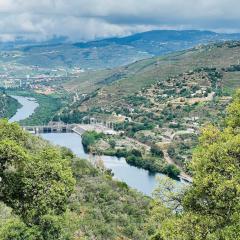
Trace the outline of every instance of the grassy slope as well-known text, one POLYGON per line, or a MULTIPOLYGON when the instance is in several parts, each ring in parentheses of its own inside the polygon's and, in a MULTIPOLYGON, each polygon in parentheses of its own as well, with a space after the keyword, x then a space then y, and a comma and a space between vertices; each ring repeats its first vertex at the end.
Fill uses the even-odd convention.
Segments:
POLYGON ((71 92, 75 92, 76 90, 77 89, 79 93, 88 93, 93 91, 100 87, 101 87, 105 84, 102 83, 103 79, 107 78, 107 77, 111 76, 112 72, 111 70, 101 70, 97 71, 87 71, 83 73, 80 74, 78 78, 68 81, 67 81, 62 84, 65 90, 71 92))
MULTIPOLYGON (((110 84, 103 87, 95 98, 91 99, 84 104, 87 106, 91 106, 106 105, 110 104, 115 105, 124 97, 138 91, 142 88, 148 86, 157 81, 163 81, 172 76, 201 67, 215 67, 219 69, 223 67, 228 67, 229 65, 238 64, 240 49, 240 45, 233 48, 228 46, 228 44, 224 44, 222 45, 212 45, 196 48, 191 50, 174 53, 166 56, 139 61, 133 64, 118 69, 118 72, 123 72, 125 76, 116 80, 110 84)), ((239 72, 235 72, 234 74, 224 74, 223 84, 228 88, 235 88, 240 86, 240 81, 238 81, 239 72)), ((75 89, 81 88, 82 78, 79 82, 75 81, 75 89)), ((98 71, 94 73, 98 76, 98 71)), ((100 81, 101 77, 97 80, 100 81)), ((112 71, 116 72, 116 69, 112 71)))

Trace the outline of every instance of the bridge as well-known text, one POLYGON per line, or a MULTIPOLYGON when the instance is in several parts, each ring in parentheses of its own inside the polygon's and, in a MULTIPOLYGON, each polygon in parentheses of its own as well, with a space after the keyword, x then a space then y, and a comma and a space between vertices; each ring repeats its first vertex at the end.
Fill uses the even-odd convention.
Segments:
POLYGON ((80 135, 87 131, 95 131, 99 133, 104 133, 110 135, 115 135, 118 133, 117 132, 107 126, 105 126, 101 124, 92 123, 88 124, 67 124, 60 122, 50 122, 50 123, 46 125, 36 126, 22 126, 23 129, 29 132, 34 134, 49 133, 67 133, 74 132, 80 135))

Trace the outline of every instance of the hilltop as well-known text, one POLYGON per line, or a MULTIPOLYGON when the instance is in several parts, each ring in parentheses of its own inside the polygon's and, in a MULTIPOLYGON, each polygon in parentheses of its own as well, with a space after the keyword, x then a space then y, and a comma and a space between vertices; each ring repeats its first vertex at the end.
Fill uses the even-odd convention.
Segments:
POLYGON ((152 31, 144 32, 120 38, 112 38, 95 41, 91 42, 83 43, 77 43, 74 45, 83 48, 96 47, 100 47, 107 46, 113 44, 131 46, 139 50, 155 55, 164 55, 168 53, 191 48, 199 44, 204 44, 212 42, 231 40, 238 40, 240 36, 238 33, 234 34, 227 34, 217 33, 209 31, 189 30, 184 30, 180 31, 174 30, 154 30, 152 31))

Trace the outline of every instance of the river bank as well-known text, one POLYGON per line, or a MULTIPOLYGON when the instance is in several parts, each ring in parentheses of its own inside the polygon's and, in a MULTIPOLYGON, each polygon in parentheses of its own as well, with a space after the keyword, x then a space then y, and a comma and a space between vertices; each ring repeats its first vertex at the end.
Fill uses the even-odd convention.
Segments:
POLYGON ((23 120, 27 118, 33 114, 35 110, 39 105, 34 98, 32 98, 20 96, 11 95, 11 97, 18 101, 20 105, 20 106, 17 110, 17 111, 13 117, 9 119, 9 122, 17 122, 23 120))
POLYGON ((98 160, 103 161, 105 167, 112 170, 115 178, 124 182, 131 187, 134 188, 143 193, 150 196, 152 192, 157 186, 158 182, 157 177, 164 178, 168 178, 162 174, 153 174, 146 170, 132 166, 126 162, 125 158, 119 158, 111 156, 104 156, 106 155, 98 156, 94 156, 85 152, 82 144, 82 140, 81 136, 74 133, 49 133, 47 134, 41 134, 41 137, 56 145, 63 146, 68 148, 72 150, 77 156, 81 158, 86 159, 92 162, 98 160))
POLYGON ((82 134, 82 141, 85 151, 93 153, 99 155, 107 155, 114 156, 119 158, 124 157, 129 165, 133 166, 147 170, 152 174, 158 173, 162 173, 174 179, 178 179, 180 171, 174 164, 166 162, 162 151, 157 145, 148 146, 133 139, 127 138, 126 136, 116 135, 110 135, 102 133, 98 133, 94 131, 87 131, 82 134))
POLYGON ((17 114, 17 118, 12 121, 18 121, 20 125, 30 126, 33 125, 42 125, 47 123, 52 120, 57 111, 62 107, 64 100, 63 100, 58 96, 50 96, 41 94, 37 94, 31 91, 8 91, 7 93, 12 96, 18 98, 20 103, 23 101, 22 105, 25 109, 24 110, 20 110, 17 114), (36 106, 32 106, 27 103, 25 104, 25 100, 30 98, 30 102, 32 100, 38 103, 38 105, 36 106), (25 108, 25 105, 28 106, 25 108), (21 114, 22 116, 19 115, 21 114))

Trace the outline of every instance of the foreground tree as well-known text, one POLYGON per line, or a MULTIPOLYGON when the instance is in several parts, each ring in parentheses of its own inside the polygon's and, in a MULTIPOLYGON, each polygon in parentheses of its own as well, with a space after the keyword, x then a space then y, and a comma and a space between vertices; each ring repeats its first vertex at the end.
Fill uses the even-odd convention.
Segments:
POLYGON ((237 93, 233 101, 227 110, 227 116, 225 128, 221 130, 211 125, 204 128, 200 138, 200 144, 193 155, 193 159, 191 164, 191 168, 193 175, 193 183, 186 191, 180 201, 181 205, 180 210, 176 211, 159 226, 159 229, 153 239, 180 240, 202 240, 206 239, 213 240, 233 240, 240 239, 240 119, 240 92, 237 93))
POLYGON ((6 230, 4 239, 27 239, 28 234, 30 239, 34 239, 32 235, 36 236, 36 231, 41 232, 41 238, 37 237, 36 239, 60 239, 62 232, 60 225, 67 206, 67 202, 69 197, 73 191, 75 183, 70 166, 69 160, 63 156, 63 152, 57 149, 49 147, 45 147, 38 151, 34 152, 24 146, 28 146, 27 140, 28 136, 19 127, 14 124, 9 124, 1 121, 0 125, 6 126, 6 129, 0 129, 1 134, 0 149, 0 200, 13 209, 13 211, 22 221, 22 223, 9 223, 8 227, 10 231, 6 230), (19 236, 25 236, 24 238, 8 238, 6 234, 14 234, 12 229, 19 229, 19 236))

